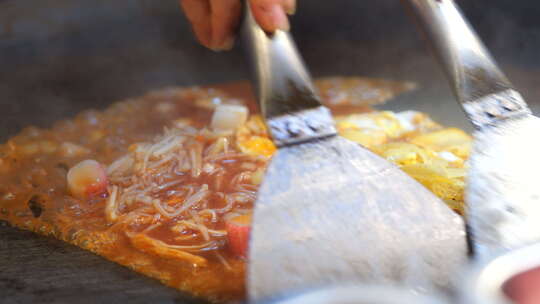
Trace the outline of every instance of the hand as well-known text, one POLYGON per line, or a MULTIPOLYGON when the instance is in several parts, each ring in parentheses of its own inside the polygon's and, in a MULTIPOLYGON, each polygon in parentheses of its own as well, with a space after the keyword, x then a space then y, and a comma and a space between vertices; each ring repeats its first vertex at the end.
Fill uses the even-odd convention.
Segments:
POLYGON ((540 303, 540 267, 538 267, 533 269, 526 271, 515 276, 505 283, 503 288, 506 295, 508 295, 513 302, 511 303, 524 304, 533 304, 540 303))
MULTIPOLYGON (((217 51, 230 49, 234 46, 235 32, 241 17, 241 0, 180 0, 181 5, 188 19, 192 25, 194 32, 200 43, 209 48, 217 51)), ((296 6, 296 0, 249 0, 251 5, 252 12, 256 21, 265 31, 272 32, 278 29, 285 30, 289 30, 289 22, 286 14, 294 14, 296 6)))

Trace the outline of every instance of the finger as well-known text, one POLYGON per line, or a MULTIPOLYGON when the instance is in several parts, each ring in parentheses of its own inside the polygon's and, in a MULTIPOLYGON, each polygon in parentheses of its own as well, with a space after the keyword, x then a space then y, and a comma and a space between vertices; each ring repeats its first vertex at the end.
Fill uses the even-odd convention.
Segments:
POLYGON ((285 11, 288 15, 294 15, 296 11, 296 0, 282 0, 282 5, 285 11))
POLYGON ((287 16, 282 5, 282 0, 250 0, 253 15, 258 24, 266 31, 272 32, 278 29, 285 30, 289 30, 290 25, 289 24, 287 16))
POLYGON ((211 8, 212 45, 212 49, 217 50, 227 50, 232 48, 234 43, 234 33, 239 22, 241 14, 241 2, 238 0, 210 0, 211 8))
POLYGON ((200 43, 207 47, 211 48, 212 30, 210 18, 211 11, 210 10, 210 3, 206 0, 181 0, 180 2, 183 9, 186 15, 192 26, 194 32, 200 43))

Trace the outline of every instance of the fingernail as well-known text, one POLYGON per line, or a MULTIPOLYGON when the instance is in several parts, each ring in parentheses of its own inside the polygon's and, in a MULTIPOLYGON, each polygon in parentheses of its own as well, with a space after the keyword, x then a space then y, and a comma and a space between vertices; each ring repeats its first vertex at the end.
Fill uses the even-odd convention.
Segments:
POLYGON ((230 36, 226 38, 220 45, 212 47, 211 49, 216 52, 225 51, 231 50, 234 46, 235 42, 235 38, 234 36, 230 36))
POLYGON ((233 36, 228 36, 224 41, 218 48, 221 51, 227 51, 232 49, 235 43, 235 37, 233 36))
POLYGON ((271 11, 272 21, 277 30, 278 29, 285 31, 289 31, 290 27, 290 25, 287 17, 282 6, 277 4, 272 7, 271 11))

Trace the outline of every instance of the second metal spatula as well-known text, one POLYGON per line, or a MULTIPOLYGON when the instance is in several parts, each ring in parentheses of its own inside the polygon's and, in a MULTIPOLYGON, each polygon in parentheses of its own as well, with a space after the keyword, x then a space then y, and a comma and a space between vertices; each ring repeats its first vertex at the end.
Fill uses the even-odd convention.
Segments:
POLYGON ((514 88, 497 65, 452 0, 408 0, 411 6, 448 75, 454 91, 464 110, 475 127, 473 149, 471 153, 466 197, 467 211, 467 221, 470 228, 474 259, 473 268, 464 274, 461 295, 463 302, 479 304, 538 303, 538 297, 533 291, 537 287, 538 270, 540 266, 540 143, 538 139, 540 132, 540 118, 534 116, 521 96, 514 88))
POLYGON ((255 207, 248 264, 248 296, 250 300, 273 299, 306 289, 348 282, 386 282, 399 281, 412 270, 424 275, 436 285, 443 286, 449 284, 449 278, 465 259, 466 254, 463 221, 433 194, 393 165, 362 147, 337 135, 329 110, 320 104, 315 90, 289 35, 281 30, 269 36, 256 25, 248 8, 242 28, 242 34, 247 43, 252 65, 255 71, 260 107, 274 141, 279 148, 269 165, 255 207))
POLYGON ((470 167, 468 175, 466 197, 468 223, 471 227, 473 246, 477 260, 489 259, 505 252, 540 241, 540 143, 538 139, 540 134, 540 118, 534 116, 523 99, 496 64, 485 47, 464 18, 452 0, 408 0, 410 5, 417 17, 442 63, 448 75, 455 93, 464 110, 475 127, 473 150, 469 161, 470 167))

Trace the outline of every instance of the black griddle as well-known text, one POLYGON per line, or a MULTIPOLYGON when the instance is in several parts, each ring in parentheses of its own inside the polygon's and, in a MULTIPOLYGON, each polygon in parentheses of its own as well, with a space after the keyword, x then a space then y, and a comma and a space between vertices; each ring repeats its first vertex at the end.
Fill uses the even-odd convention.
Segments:
MULTIPOLYGON (((103 109, 114 101, 142 94, 150 90, 169 86, 202 84, 247 79, 240 48, 224 53, 214 53, 197 45, 175 0, 91 0, 0 0, 0 140, 4 141, 28 125, 46 127, 58 120, 68 118, 85 109, 103 109)), ((399 1, 299 0, 298 12, 292 21, 293 33, 304 57, 314 76, 355 75, 413 81, 420 85, 418 90, 401 96, 381 107, 392 110, 413 109, 428 112, 441 123, 471 130, 453 98, 442 73, 431 56, 399 1)), ((125 268, 63 242, 0 225, 0 303, 204 303, 125 268)), ((540 112, 540 4, 535 1, 479 0, 459 2, 480 35, 536 113, 540 112)))

